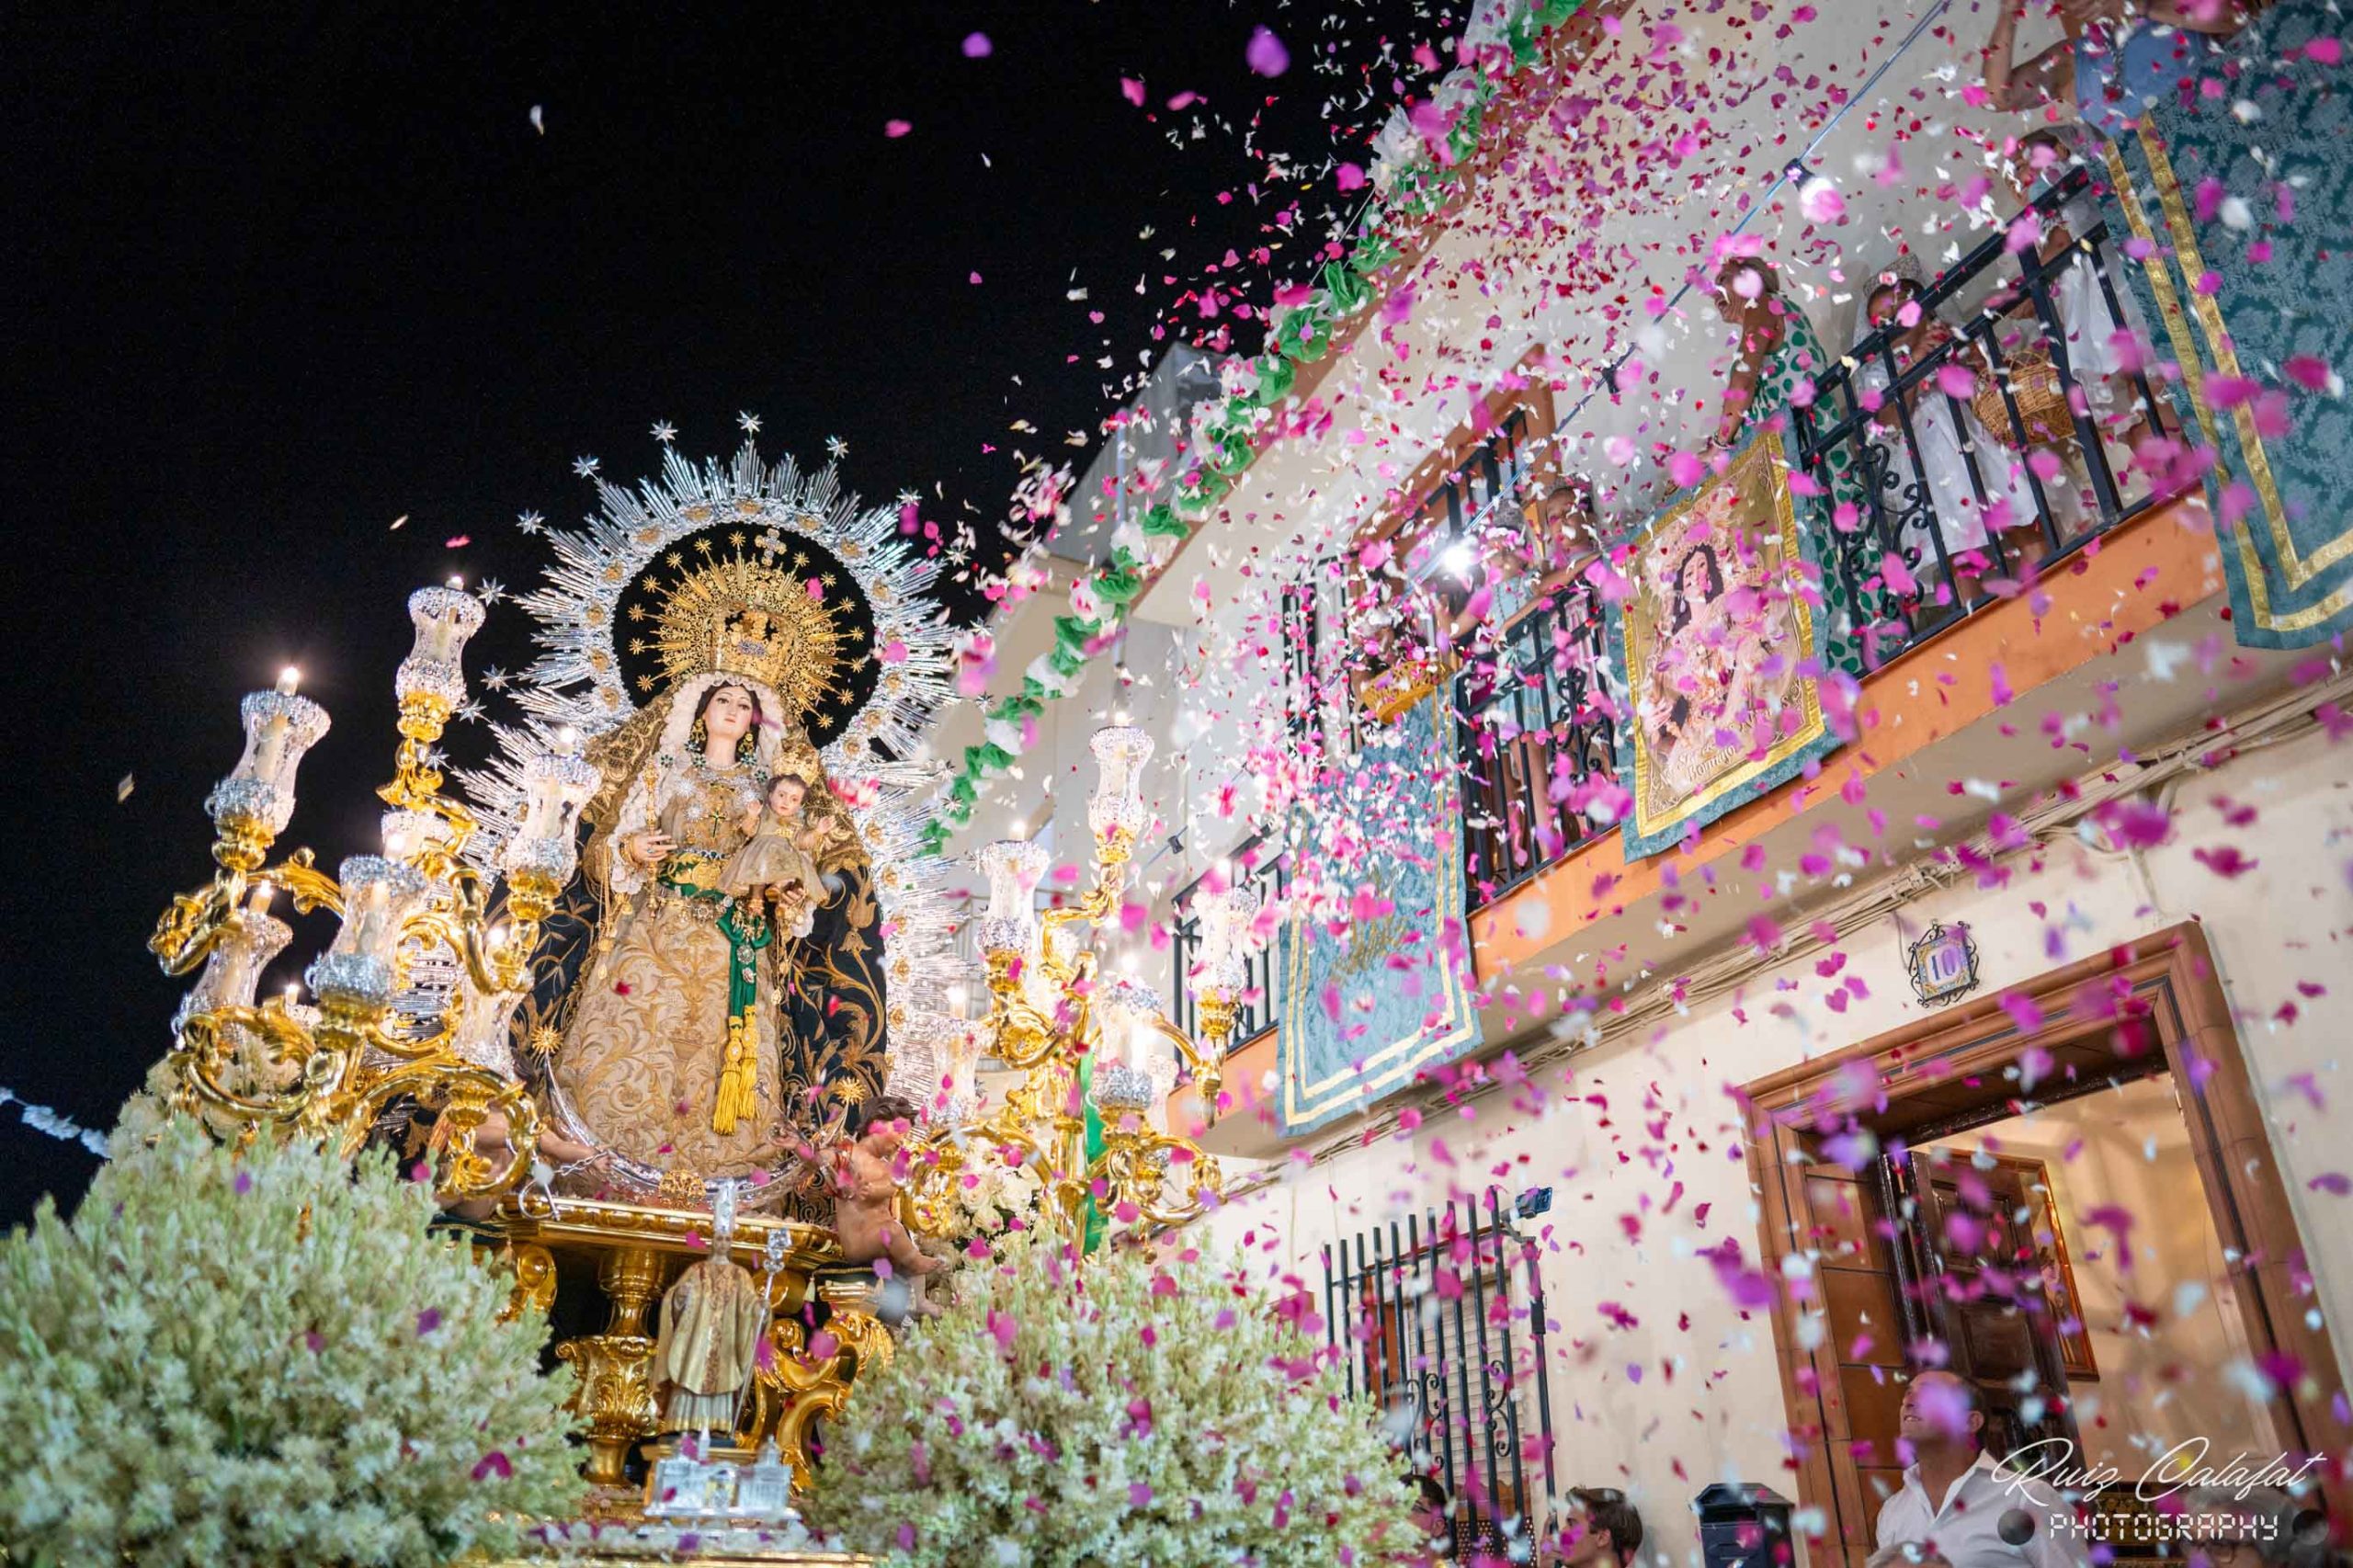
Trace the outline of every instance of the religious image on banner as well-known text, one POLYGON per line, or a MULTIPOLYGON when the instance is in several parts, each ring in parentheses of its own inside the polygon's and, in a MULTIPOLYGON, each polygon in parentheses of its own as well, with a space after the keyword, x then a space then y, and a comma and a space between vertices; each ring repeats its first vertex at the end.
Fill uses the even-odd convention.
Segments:
POLYGON ((2353 420, 2341 395, 2314 395, 2329 372, 2353 357, 2353 248, 2343 242, 2353 222, 2353 164, 2339 156, 2279 156, 2281 149, 2343 148, 2353 132, 2353 104, 2329 85, 2340 73, 2305 46, 2342 31, 2326 0, 2281 0, 2228 42, 2199 51, 2192 74, 2221 93, 2163 94, 2106 149, 2107 170, 2143 266, 2118 268, 2165 330, 2155 352, 2182 367, 2169 392, 2190 443, 2216 453, 2204 482, 2215 515, 2235 638, 2248 647, 2290 649, 2322 644, 2353 631, 2353 517, 2338 500, 2353 482, 2353 420), (2258 221, 2236 229, 2213 218, 2226 201, 2243 201, 2258 221))
POLYGON ((1290 885, 1290 915, 1279 933, 1279 1119, 1285 1135, 1303 1133, 1410 1085, 1417 1074, 1461 1059, 1483 1040, 1466 981, 1469 960, 1459 802, 1443 736, 1452 703, 1450 680, 1381 727, 1367 727, 1336 771, 1346 777, 1296 819, 1315 837, 1294 860, 1303 870, 1290 885), (1313 867, 1347 864, 1347 886, 1318 890, 1310 882, 1313 867))
POLYGON ((1630 597, 1610 611, 1612 635, 1632 718, 1619 729, 1620 778, 1632 798, 1622 829, 1629 861, 1667 848, 1693 829, 1777 787, 1836 744, 1824 720, 1817 682, 1807 673, 1817 662, 1815 615, 1802 595, 1802 548, 1779 437, 1769 429, 1752 437, 1722 472, 1671 501, 1634 539, 1630 597))

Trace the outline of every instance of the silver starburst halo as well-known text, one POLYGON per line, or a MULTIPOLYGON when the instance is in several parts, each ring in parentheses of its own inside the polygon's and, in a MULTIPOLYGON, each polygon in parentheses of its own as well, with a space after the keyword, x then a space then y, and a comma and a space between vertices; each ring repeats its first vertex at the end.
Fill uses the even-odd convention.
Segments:
POLYGON ((954 635, 928 592, 939 570, 901 534, 898 506, 866 506, 842 487, 835 466, 806 472, 790 458, 770 466, 748 439, 731 460, 693 461, 668 447, 659 474, 631 488, 597 478, 598 509, 577 528, 543 528, 554 556, 539 588, 515 600, 534 619, 539 656, 507 686, 526 717, 522 724, 491 724, 497 753, 487 767, 456 776, 484 818, 465 854, 484 870, 497 869, 522 819, 529 778, 633 716, 639 697, 623 684, 621 599, 631 583, 681 542, 723 519, 756 543, 763 535, 804 540, 829 551, 856 581, 874 617, 870 650, 880 669, 872 695, 820 754, 829 778, 841 787, 870 861, 885 938, 892 1026, 940 1006, 941 977, 954 971, 946 884, 952 868, 923 845, 947 769, 918 756, 936 714, 953 699, 954 635))
POLYGON ((872 649, 882 669, 873 694, 824 754, 829 772, 858 773, 877 742, 893 756, 913 756, 934 715, 952 697, 953 634, 927 591, 938 576, 938 563, 920 555, 901 533, 899 509, 891 506, 866 507, 842 488, 834 465, 807 473, 790 457, 770 467, 748 440, 727 463, 709 458, 699 465, 672 449, 665 451, 661 476, 631 488, 599 480, 600 508, 577 529, 550 529, 554 559, 542 585, 518 601, 539 622, 540 656, 517 679, 517 696, 524 710, 551 726, 569 724, 589 737, 627 720, 637 705, 623 678, 621 599, 628 586, 676 543, 721 520, 756 537, 770 532, 824 547, 856 578, 873 615, 872 649))

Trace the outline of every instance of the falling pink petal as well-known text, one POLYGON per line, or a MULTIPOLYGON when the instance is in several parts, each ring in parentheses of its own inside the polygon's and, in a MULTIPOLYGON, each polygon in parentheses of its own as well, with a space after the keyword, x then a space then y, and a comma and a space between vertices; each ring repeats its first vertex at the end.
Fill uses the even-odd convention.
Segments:
POLYGON ((1281 75, 1288 69, 1290 59, 1288 49, 1272 30, 1262 25, 1255 28, 1245 48, 1245 62, 1255 74, 1270 78, 1281 75))

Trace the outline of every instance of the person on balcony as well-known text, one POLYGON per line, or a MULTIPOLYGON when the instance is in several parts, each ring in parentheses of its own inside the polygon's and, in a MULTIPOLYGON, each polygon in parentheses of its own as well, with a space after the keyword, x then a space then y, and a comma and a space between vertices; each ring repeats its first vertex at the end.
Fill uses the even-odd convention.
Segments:
POLYGON ((1710 445, 1724 451, 1734 448, 1747 431, 1798 399, 1810 400, 1812 384, 1833 365, 1802 309, 1783 295, 1777 268, 1758 256, 1735 256, 1722 264, 1714 279, 1717 312, 1736 334, 1719 422, 1710 445))
MULTIPOLYGON (((2150 411, 2141 403, 2129 369, 2133 358, 2118 340, 2121 331, 2089 253, 2069 256, 2080 237, 2097 231, 2101 220, 2093 190, 2088 187, 2069 199, 2043 226, 2037 255, 2043 267, 2058 269, 2050 281, 2051 301, 2063 336, 2069 370, 2086 396, 2089 414, 2104 433, 2115 431, 2127 448, 2136 447, 2149 430, 2150 411)), ((2075 137, 2046 126, 2020 137, 2015 157, 2005 164, 2006 175, 2024 211, 2043 193, 2062 181, 2080 161, 2075 137)), ((2133 307, 2120 279, 2116 289, 2129 318, 2133 307)), ((2021 301, 2018 313, 2032 314, 2031 302, 2021 301)), ((2145 339, 2135 319, 2132 335, 2145 339)))
POLYGON ((1394 1559, 1399 1562, 1426 1563, 1446 1561, 1451 1557, 1452 1528, 1448 1494, 1444 1486, 1427 1472, 1409 1471, 1402 1479, 1414 1494, 1410 1511, 1412 1540, 1394 1559))
POLYGON ((2018 113, 2050 103, 2066 104, 2084 125, 2109 139, 2122 135, 2146 108, 2195 75, 2218 50, 2218 41, 2243 28, 2251 7, 2243 0, 2203 5, 2184 0, 2050 0, 2064 37, 2022 64, 2015 62, 2015 33, 2023 6, 2001 0, 1984 53, 1984 84, 1995 109, 2018 113))
POLYGON ((1897 547, 1923 581, 1922 597, 1944 600, 1932 585, 1949 564, 1954 596, 1963 604, 1975 597, 1978 582, 1996 570, 1992 540, 2006 535, 2001 575, 2016 574, 2019 556, 2034 551, 2040 541, 2037 498, 2018 454, 1994 437, 1966 399, 1947 394, 1934 371, 1890 392, 1905 372, 1932 358, 1946 358, 1983 379, 1991 369, 1973 345, 1960 345, 1952 328, 1922 303, 1919 285, 1910 278, 1893 273, 1873 286, 1866 300, 1871 332, 1885 335, 1886 353, 1868 352, 1856 379, 1859 391, 1881 397, 1872 423, 1893 449, 1893 470, 1898 495, 1912 488, 1911 460, 1916 458, 1928 513, 1914 506, 1899 510, 1897 547))

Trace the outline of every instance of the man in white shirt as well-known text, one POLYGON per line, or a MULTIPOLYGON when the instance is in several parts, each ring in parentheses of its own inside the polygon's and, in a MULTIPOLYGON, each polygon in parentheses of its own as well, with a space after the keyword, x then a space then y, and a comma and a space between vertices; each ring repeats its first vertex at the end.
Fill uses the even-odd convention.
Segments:
POLYGON ((1985 1419, 1980 1392, 1973 1383, 1948 1371, 1931 1370, 1915 1375, 1906 1392, 1900 1413, 1899 1434, 1914 1457, 1901 1490, 1886 1499, 1877 1520, 1878 1560, 1941 1558, 1954 1568, 2086 1568, 2087 1545, 2075 1527, 2073 1511, 2044 1486, 2002 1468, 1982 1447, 1985 1419))

